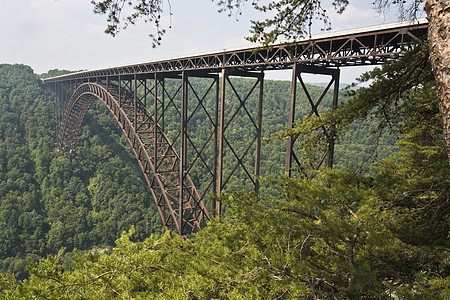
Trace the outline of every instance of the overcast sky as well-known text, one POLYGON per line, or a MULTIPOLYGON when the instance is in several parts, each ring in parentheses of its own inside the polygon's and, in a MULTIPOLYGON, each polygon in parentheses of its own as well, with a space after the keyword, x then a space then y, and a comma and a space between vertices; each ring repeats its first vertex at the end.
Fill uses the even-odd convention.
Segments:
MULTIPOLYGON (((0 0, 0 63, 19 63, 30 65, 38 74, 46 72, 51 69, 63 69, 76 70, 95 69, 151 61, 166 58, 189 55, 242 46, 250 44, 244 38, 248 33, 250 25, 249 20, 264 17, 251 9, 250 5, 244 6, 242 15, 238 17, 228 17, 226 13, 219 14, 215 3, 210 0, 170 0, 173 14, 171 18, 164 16, 164 22, 171 25, 158 48, 152 48, 148 33, 153 30, 152 24, 140 23, 120 32, 115 38, 103 33, 106 26, 106 16, 95 15, 90 0, 0 0)), ((393 22, 397 21, 395 12, 391 12, 386 15, 380 15, 372 8, 369 0, 363 1, 352 1, 343 15, 331 14, 332 31, 337 31, 393 22)), ((351 70, 344 73, 340 82, 349 82, 361 71, 351 70)), ((285 79, 290 78, 281 74, 265 77, 285 79)), ((332 12, 331 6, 327 11, 332 12)))

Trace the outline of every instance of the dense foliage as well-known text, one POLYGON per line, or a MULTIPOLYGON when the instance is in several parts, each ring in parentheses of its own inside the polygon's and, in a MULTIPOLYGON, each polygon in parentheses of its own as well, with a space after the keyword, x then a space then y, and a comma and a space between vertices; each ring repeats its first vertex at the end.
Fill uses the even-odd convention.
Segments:
MULTIPOLYGON (((449 171, 433 79, 424 53, 421 49, 368 74, 362 80, 374 80, 370 87, 348 92, 350 99, 334 112, 322 113, 322 117, 298 120, 295 130, 276 135, 280 138, 290 135, 298 136, 303 145, 311 145, 310 140, 320 140, 320 126, 333 126, 343 132, 339 136, 337 149, 339 154, 336 170, 322 170, 311 180, 297 173, 297 178, 266 179, 267 192, 258 196, 240 191, 224 194, 222 200, 228 205, 227 216, 211 222, 208 227, 189 239, 183 240, 169 233, 149 235, 157 222, 144 185, 138 174, 123 137, 100 104, 94 106, 87 118, 75 153, 58 153, 53 150, 50 118, 21 127, 18 122, 26 124, 40 113, 48 115, 49 109, 38 110, 45 102, 36 76, 25 66, 2 66, 3 74, 23 71, 20 81, 27 76, 36 87, 36 95, 29 98, 29 104, 12 102, 14 92, 4 92, 17 78, 2 76, 2 104, 13 113, 6 123, 2 122, 4 160, 2 167, 2 218, 18 218, 2 220, 3 232, 13 232, 1 238, 2 246, 16 245, 13 249, 6 249, 4 261, 18 263, 25 253, 31 255, 54 254, 30 265, 28 279, 19 282, 12 274, 3 274, 0 282, 5 298, 83 299, 88 298, 109 299, 115 296, 122 298, 187 299, 376 299, 393 298, 448 299, 450 295, 449 268, 449 171), (87 249, 95 245, 111 245, 118 232, 127 229, 109 254, 75 251, 68 256, 61 247, 87 249), (17 153, 7 147, 6 134, 15 136, 24 148, 17 153), (30 106, 30 118, 21 118, 11 103, 30 106), (406 82, 396 80, 412 63, 417 66, 406 82), (397 148, 374 146, 398 138, 397 148), (28 189, 37 191, 34 201, 24 199, 28 189), (24 219, 29 215, 36 225, 26 228, 24 219), (33 151, 47 151, 38 160, 33 151), (375 158, 374 151, 385 158, 375 158), (5 194, 3 186, 11 186, 5 194)), ((289 95, 288 83, 266 81, 265 87, 264 137, 279 130, 287 110, 289 95)), ((281 173, 283 140, 275 139, 263 147, 264 174, 275 176, 281 173)), ((230 127, 230 138, 239 147, 239 137, 245 141, 251 133, 240 129, 247 115, 242 114, 230 127)), ((200 140, 207 132, 199 118, 196 137, 200 140)), ((299 101, 299 117, 309 113, 307 102, 299 101)), ((248 89, 248 81, 236 82, 240 89, 248 89)), ((310 94, 321 94, 321 89, 311 87, 310 94)), ((178 125, 168 125, 166 130, 175 132, 178 125)), ((249 110, 253 112, 253 99, 249 99, 249 110)), ((23 269, 23 263, 9 272, 23 269)))

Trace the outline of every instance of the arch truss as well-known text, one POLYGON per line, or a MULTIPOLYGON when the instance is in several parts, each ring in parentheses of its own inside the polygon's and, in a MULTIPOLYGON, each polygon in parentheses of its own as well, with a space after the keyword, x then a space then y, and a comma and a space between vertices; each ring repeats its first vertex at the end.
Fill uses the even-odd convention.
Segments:
POLYGON ((59 147, 74 150, 80 128, 87 111, 96 99, 100 99, 107 107, 116 120, 126 137, 134 153, 155 201, 160 215, 166 229, 176 231, 183 236, 197 231, 204 226, 209 217, 202 201, 189 175, 182 170, 183 157, 178 154, 173 145, 142 101, 137 98, 135 94, 125 87, 120 87, 118 83, 108 82, 107 86, 101 83, 88 82, 80 85, 76 88, 67 105, 62 124, 59 139, 59 147))

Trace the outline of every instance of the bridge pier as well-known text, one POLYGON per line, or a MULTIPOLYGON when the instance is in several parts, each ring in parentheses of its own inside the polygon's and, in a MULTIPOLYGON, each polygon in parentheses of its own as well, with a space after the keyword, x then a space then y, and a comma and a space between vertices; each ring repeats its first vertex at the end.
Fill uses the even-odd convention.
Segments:
POLYGON ((165 141, 158 128, 167 135, 171 142, 172 147, 177 150, 179 160, 177 164, 172 166, 171 171, 178 173, 177 192, 177 226, 176 230, 184 235, 186 231, 186 214, 185 205, 193 198, 198 198, 204 201, 208 196, 216 194, 217 162, 217 130, 218 110, 219 78, 218 74, 211 74, 204 72, 182 72, 178 74, 152 74, 136 84, 138 88, 136 95, 138 102, 143 103, 148 110, 153 112, 153 118, 160 125, 153 128, 151 152, 154 163, 155 173, 168 172, 160 167, 168 157, 163 150, 165 141), (210 131, 208 139, 204 141, 198 141, 194 131, 200 126, 206 128, 210 131), (196 78, 211 79, 207 89, 202 91, 195 83, 196 78), (188 174, 196 179, 200 176, 208 182, 204 186, 194 187, 192 180, 188 178, 188 174), (175 122, 179 124, 178 128, 174 127, 175 122))
MULTIPOLYGON (((199 72, 188 72, 184 71, 181 75, 181 101, 179 114, 180 118, 179 150, 180 160, 180 176, 181 182, 180 199, 186 199, 195 195, 184 195, 184 193, 190 193, 194 190, 199 193, 198 197, 203 201, 207 200, 211 200, 211 207, 215 206, 214 201, 209 198, 216 193, 217 171, 218 123, 219 75, 199 72), (208 132, 206 140, 199 140, 195 134, 198 127, 205 128, 208 132), (192 186, 192 181, 186 179, 187 174, 196 181, 202 178, 205 184, 194 189, 192 186), (202 86, 195 81, 200 78, 207 81, 205 90, 202 86)), ((179 211, 183 212, 183 203, 181 200, 179 211)))
MULTIPOLYGON (((257 193, 259 189, 259 183, 258 179, 259 175, 261 156, 261 142, 262 120, 263 97, 264 79, 264 71, 259 73, 246 71, 232 70, 224 68, 222 71, 222 77, 220 107, 219 136, 218 163, 217 194, 218 197, 238 168, 243 170, 247 180, 250 180, 253 190, 257 193), (248 117, 249 123, 246 124, 254 130, 255 135, 246 147, 243 153, 238 153, 232 143, 231 139, 227 139, 226 131, 235 118, 238 113, 248 117), (251 89, 247 94, 241 95, 235 87, 230 77, 251 78, 256 79, 251 89), (224 175, 224 157, 228 154, 236 163, 229 174, 224 175), (256 116, 252 115, 252 109, 247 108, 246 104, 251 101, 249 100, 254 93, 257 93, 256 116), (244 161, 251 153, 254 145, 254 172, 248 170, 248 166, 244 161), (227 98, 227 85, 231 90, 231 94, 239 103, 238 107, 233 107, 228 101, 232 101, 227 98), (226 115, 225 112, 229 105, 231 109, 226 115), (229 152, 225 153, 225 149, 229 152)), ((215 205, 216 211, 216 216, 220 216, 222 208, 221 204, 218 200, 215 205)))
MULTIPOLYGON (((320 116, 318 108, 328 91, 333 87, 333 96, 330 109, 335 109, 338 103, 340 70, 331 68, 317 66, 305 65, 294 63, 292 71, 291 92, 289 117, 288 122, 288 129, 292 129, 296 120, 295 116, 296 106, 297 90, 298 82, 300 82, 302 90, 306 96, 311 107, 311 110, 307 117, 311 117, 313 115, 320 116), (313 99, 309 92, 307 87, 302 77, 302 73, 313 74, 327 75, 331 77, 324 90, 317 100, 313 99)), ((327 139, 327 148, 313 169, 317 170, 321 167, 326 158, 327 160, 326 166, 331 169, 333 166, 334 154, 335 132, 334 128, 325 128, 323 125, 322 129, 327 139)), ((287 146, 285 168, 285 172, 288 176, 292 176, 293 164, 294 162, 296 166, 306 177, 314 176, 311 174, 306 174, 300 161, 294 150, 294 145, 297 140, 297 137, 288 137, 287 146)))

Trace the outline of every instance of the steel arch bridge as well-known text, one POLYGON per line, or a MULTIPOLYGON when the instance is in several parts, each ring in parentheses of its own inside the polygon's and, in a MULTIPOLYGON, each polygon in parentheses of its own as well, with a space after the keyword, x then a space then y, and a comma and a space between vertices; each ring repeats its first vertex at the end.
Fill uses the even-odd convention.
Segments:
MULTIPOLYGON (((184 236, 197 231, 203 227, 210 218, 203 201, 211 195, 219 195, 239 169, 256 193, 259 188, 258 177, 260 173, 264 73, 271 70, 292 70, 291 93, 287 115, 288 128, 292 128, 295 120, 297 89, 301 89, 306 95, 311 106, 309 115, 319 115, 319 108, 327 92, 332 91, 331 110, 338 105, 340 67, 344 67, 379 64, 385 61, 395 59, 414 46, 414 41, 424 40, 428 25, 424 19, 413 22, 398 23, 318 36, 308 39, 278 43, 266 48, 243 48, 126 66, 73 73, 44 80, 50 98, 53 103, 59 149, 74 150, 83 119, 94 101, 98 98, 106 105, 127 138, 149 187, 165 228, 184 236), (239 113, 247 119, 246 125, 254 136, 240 153, 230 137, 230 125, 239 113), (315 100, 310 94, 301 76, 306 73, 326 75, 330 79, 323 93, 315 100), (201 124, 209 129, 208 140, 197 142, 189 129, 195 125, 195 118, 200 112, 206 121, 201 124), (192 179, 193 168, 196 164, 202 166, 207 183, 200 192, 196 187, 199 183, 192 179), (251 78, 252 88, 244 92, 238 90, 234 77, 251 78), (195 84, 196 77, 208 81, 208 88, 200 90, 195 84), (169 116, 179 124, 175 135, 168 125, 169 116), (205 99, 214 99, 214 109, 207 108, 205 99), (175 82, 176 89, 168 89, 167 81, 175 82), (224 173, 224 164, 231 165, 230 172, 224 173), (250 157, 253 162, 253 167, 243 162, 250 157), (230 93, 236 103, 230 103, 230 93), (172 141, 168 136, 168 131, 172 131, 172 141)), ((317 162, 316 169, 324 165, 332 168, 334 151, 334 129, 323 127, 328 143, 327 149, 317 162)), ((286 148, 285 171, 289 176, 292 168, 301 164, 294 150, 295 138, 289 138, 286 148)), ((219 217, 221 210, 221 203, 212 200, 212 213, 219 217)))

